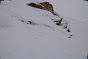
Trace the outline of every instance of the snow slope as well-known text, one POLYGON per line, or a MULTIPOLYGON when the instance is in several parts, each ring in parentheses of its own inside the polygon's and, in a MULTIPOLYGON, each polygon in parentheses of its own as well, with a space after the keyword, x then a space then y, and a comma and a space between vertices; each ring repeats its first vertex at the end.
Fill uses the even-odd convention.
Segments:
MULTIPOLYGON (((27 6, 26 3, 32 2, 36 2, 36 0, 23 0, 19 1, 17 0, 13 0, 10 2, 2 2, 2 5, 0 7, 0 59, 86 59, 87 57, 88 48, 87 44, 88 46, 87 40, 88 42, 88 26, 87 28, 88 23, 87 21, 85 22, 80 22, 76 20, 80 20, 78 18, 74 20, 73 18, 75 14, 74 13, 73 17, 70 17, 71 14, 64 14, 65 11, 62 13, 59 8, 59 11, 58 11, 57 7, 59 6, 55 5, 55 2, 59 3, 58 0, 53 1, 51 0, 47 0, 50 2, 54 5, 56 13, 60 13, 61 17, 58 17, 53 15, 49 12, 44 10, 42 10, 27 6), (67 32, 67 29, 63 29, 63 26, 58 26, 54 23, 52 19, 59 20, 62 16, 64 18, 63 23, 68 22, 68 27, 71 31, 72 32, 67 32), (27 24, 29 20, 33 22, 33 24, 27 24), (73 36, 71 38, 67 38, 71 35, 73 36), (23 21, 25 22, 22 22, 23 21)), ((64 6, 60 7, 60 8, 65 10, 68 8, 64 8, 62 7, 64 6)), ((38 0, 38 2, 41 2, 46 0, 38 0)), ((71 10, 69 13, 72 12, 71 10)), ((85 15, 82 16, 85 17, 85 15)), ((67 6, 69 7, 68 4, 67 6)))
POLYGON ((88 2, 81 0, 54 0, 56 1, 51 0, 51 3, 55 6, 53 7, 57 10, 54 10, 59 13, 60 15, 61 13, 61 17, 62 16, 68 17, 79 21, 84 21, 88 20, 88 9, 87 5, 88 7, 88 2))

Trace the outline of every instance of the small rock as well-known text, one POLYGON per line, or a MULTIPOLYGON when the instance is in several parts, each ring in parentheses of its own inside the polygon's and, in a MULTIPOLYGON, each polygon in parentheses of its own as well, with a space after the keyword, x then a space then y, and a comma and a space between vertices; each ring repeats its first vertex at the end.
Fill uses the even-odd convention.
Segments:
POLYGON ((62 17, 59 22, 55 24, 57 25, 61 25, 61 23, 63 19, 62 17))
POLYGON ((64 29, 68 28, 66 27, 68 26, 64 26, 64 29))
POLYGON ((69 28, 67 31, 70 32, 69 28))
POLYGON ((71 35, 68 37, 71 38, 73 36, 71 35))
POLYGON ((58 20, 55 20, 54 23, 59 22, 58 20))
POLYGON ((27 22, 30 24, 32 24, 32 22, 30 21, 27 22))

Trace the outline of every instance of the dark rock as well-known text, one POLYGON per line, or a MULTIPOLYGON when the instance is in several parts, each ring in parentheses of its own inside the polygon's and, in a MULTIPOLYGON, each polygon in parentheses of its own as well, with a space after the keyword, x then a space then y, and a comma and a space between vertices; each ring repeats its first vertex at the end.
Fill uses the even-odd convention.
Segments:
POLYGON ((62 17, 57 24, 56 22, 56 25, 61 25, 61 23, 63 19, 62 17))
POLYGON ((64 26, 64 29, 68 28, 66 27, 68 26, 64 26))
POLYGON ((45 9, 51 12, 52 14, 54 12, 52 4, 49 4, 49 2, 44 2, 40 3, 44 8, 45 9))
POLYGON ((31 4, 26 4, 29 6, 41 9, 42 9, 44 8, 40 5, 33 3, 29 3, 31 4))
POLYGON ((73 36, 71 35, 68 37, 71 38, 73 36))
POLYGON ((60 21, 56 20, 53 22, 56 23, 60 21))
POLYGON ((50 12, 53 14, 54 14, 54 10, 52 4, 51 4, 48 2, 44 2, 37 4, 33 3, 27 4, 26 5, 37 8, 49 11, 50 12))
POLYGON ((32 24, 32 22, 30 21, 27 22, 30 24, 32 24))
POLYGON ((67 31, 70 32, 69 28, 67 31))
POLYGON ((29 4, 25 4, 29 6, 35 7, 37 5, 35 3, 31 3, 29 4))

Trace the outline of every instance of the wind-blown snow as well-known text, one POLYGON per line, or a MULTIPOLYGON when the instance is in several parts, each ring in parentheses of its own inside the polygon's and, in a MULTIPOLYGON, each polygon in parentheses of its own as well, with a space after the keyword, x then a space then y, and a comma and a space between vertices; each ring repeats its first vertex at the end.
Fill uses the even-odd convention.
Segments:
MULTIPOLYGON (((52 1, 54 0, 47 0, 54 5, 54 8, 57 13, 60 14, 60 17, 52 15, 50 12, 43 10, 27 6, 26 4, 31 2, 35 2, 37 1, 35 0, 23 0, 19 1, 17 0, 13 0, 10 2, 2 2, 1 6, 0 7, 0 59, 85 59, 87 58, 88 48, 88 35, 88 29, 87 25, 88 25, 87 17, 87 13, 84 12, 84 10, 86 11, 88 10, 86 6, 88 5, 86 4, 88 3, 77 0, 77 2, 73 1, 74 0, 70 1, 69 0, 67 1, 59 0, 52 1), (52 19, 57 20, 61 20, 59 19, 63 17, 63 23, 68 22, 68 27, 71 31, 72 32, 67 32, 67 29, 63 29, 63 26, 58 26, 54 23, 52 19), (29 20, 33 22, 33 24, 27 24, 29 20), (74 3, 78 5, 74 7, 74 3), (83 5, 81 4, 77 4, 81 2, 83 5), (70 39, 69 36, 72 35, 72 36, 70 39), (79 14, 81 14, 80 12, 82 11, 82 15, 79 14), (82 21, 87 20, 84 22, 82 22, 82 21), (68 1, 70 2, 68 5, 68 1), (82 7, 79 6, 81 5, 82 7), (62 4, 63 2, 63 6, 62 4), (81 7, 81 11, 80 9, 81 7), (81 20, 82 20, 81 22, 80 21, 81 20), (75 10, 72 10, 73 9, 75 10), (22 22, 23 21, 25 22, 22 22)), ((38 0, 37 2, 41 2, 46 0, 38 0)))

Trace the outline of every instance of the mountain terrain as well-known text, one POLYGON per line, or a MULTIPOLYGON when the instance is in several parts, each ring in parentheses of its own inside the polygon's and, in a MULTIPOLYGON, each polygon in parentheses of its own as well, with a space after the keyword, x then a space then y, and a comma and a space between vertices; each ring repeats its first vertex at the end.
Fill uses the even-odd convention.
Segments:
POLYGON ((88 3, 84 1, 78 0, 66 0, 68 1, 60 0, 54 0, 56 1, 50 0, 17 0, 13 0, 11 1, 5 1, 7 2, 2 1, 0 7, 0 59, 87 59, 88 47, 88 16, 87 18, 88 12, 87 13, 88 8, 88 3), (45 8, 41 9, 30 6, 29 6, 26 4, 34 3, 39 6, 45 7, 40 4, 38 3, 42 3, 44 2, 49 2, 53 7, 53 12, 52 12, 45 8))

